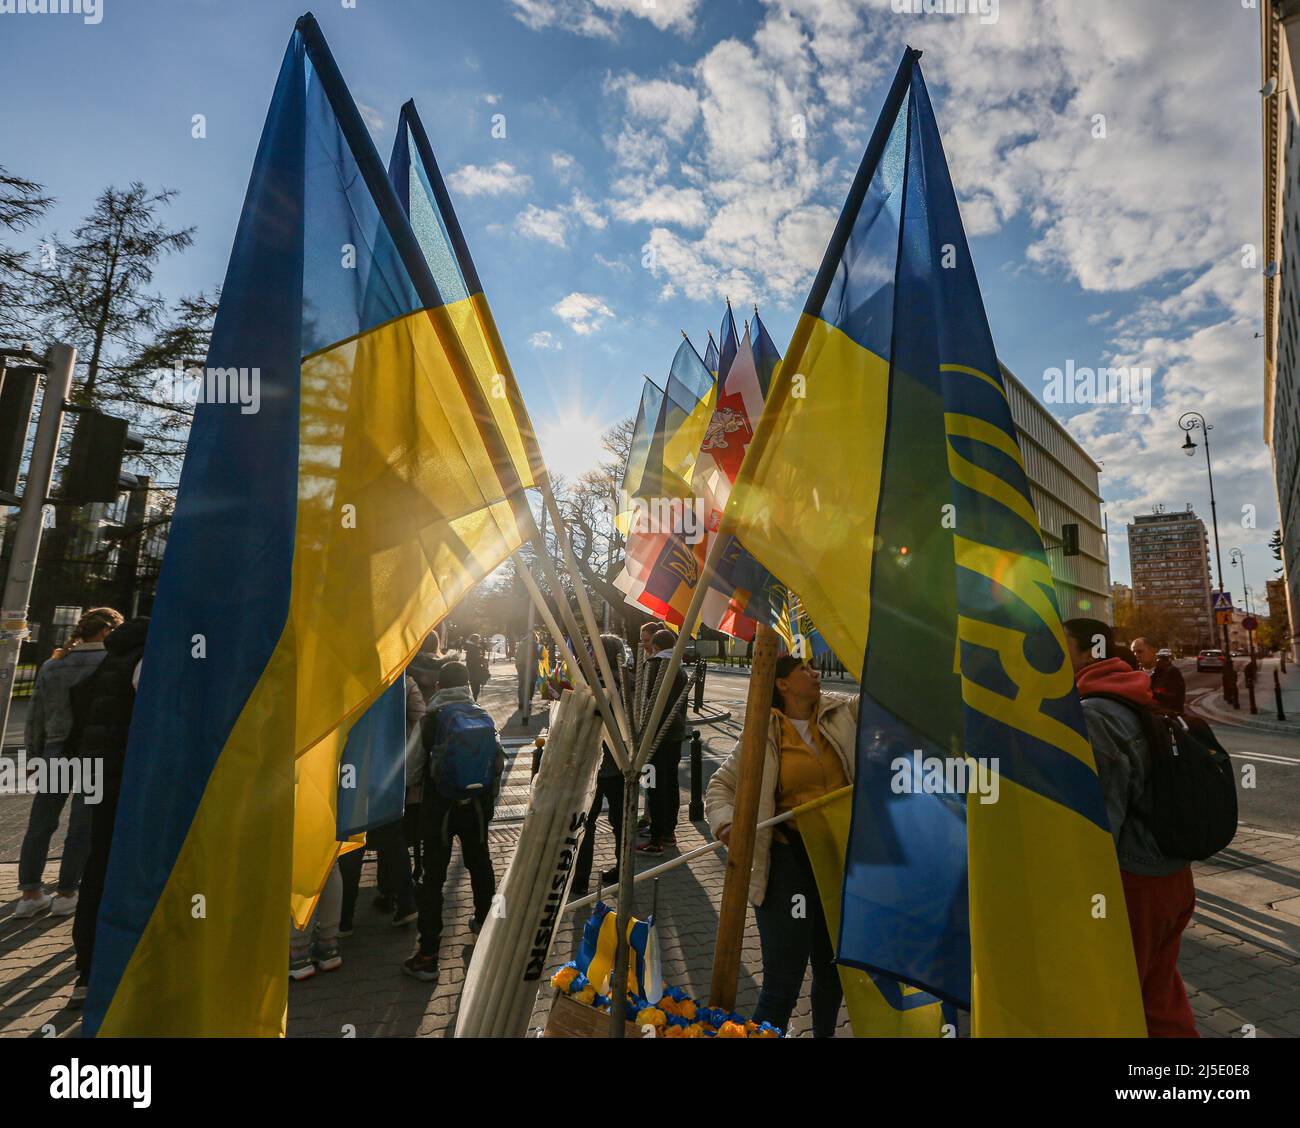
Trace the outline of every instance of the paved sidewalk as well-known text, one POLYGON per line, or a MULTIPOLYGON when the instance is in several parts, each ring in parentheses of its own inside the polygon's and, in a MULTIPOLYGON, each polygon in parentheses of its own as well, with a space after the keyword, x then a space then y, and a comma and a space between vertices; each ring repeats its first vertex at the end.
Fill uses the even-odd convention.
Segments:
MULTIPOLYGON (((1300 1037, 1300 838, 1246 829, 1214 863, 1196 866, 1199 911, 1184 936, 1181 965, 1201 1033, 1208 1037, 1300 1037)), ((449 874, 441 981, 432 986, 401 976, 399 964, 415 947, 413 928, 396 929, 370 905, 375 881, 374 861, 365 863, 354 936, 343 940, 344 968, 289 987, 290 1036, 448 1036, 454 1027, 456 1005, 470 954, 467 923, 472 911, 468 878, 457 853, 449 874)), ((0 796, 0 1034, 15 1036, 75 1036, 81 1030, 77 1014, 64 1009, 73 981, 70 921, 13 920, 17 855, 30 801, 27 796, 0 796)), ((713 853, 664 876, 659 883, 658 906, 666 981, 701 996, 707 994, 724 869, 722 856, 713 853)), ((494 863, 501 878, 517 841, 532 762, 526 745, 510 764, 503 814, 490 831, 494 863)), ((748 1013, 757 1001, 759 966, 758 938, 750 912, 737 1008, 748 1013)), ((514 709, 514 684, 504 665, 484 690, 483 701, 501 723, 514 709)), ((550 970, 572 957, 585 919, 571 913, 559 929, 550 970)), ((603 816, 597 826, 596 872, 613 864, 612 833, 603 816)), ((678 847, 684 852, 706 841, 707 829, 687 822, 684 794, 678 847)), ((805 1037, 810 1027, 806 989, 790 1033, 805 1037)), ((544 1025, 550 1002, 542 991, 531 1024, 534 1030, 544 1025)), ((638 910, 649 912, 651 892, 638 893, 638 910)), ((648 868, 664 859, 643 859, 638 868, 648 868)), ((684 763, 680 782, 685 790, 689 775, 684 763)))
POLYGON ((1255 687, 1257 714, 1250 714, 1248 693, 1243 675, 1244 665, 1239 663, 1239 690, 1240 708, 1235 709, 1225 701, 1221 687, 1189 693, 1188 703, 1213 724, 1237 725, 1271 732, 1300 734, 1300 672, 1294 663, 1288 661, 1286 674, 1280 673, 1278 657, 1259 659, 1259 670, 1255 687), (1279 721, 1276 714, 1276 700, 1273 677, 1276 670, 1279 674, 1285 720, 1279 721))

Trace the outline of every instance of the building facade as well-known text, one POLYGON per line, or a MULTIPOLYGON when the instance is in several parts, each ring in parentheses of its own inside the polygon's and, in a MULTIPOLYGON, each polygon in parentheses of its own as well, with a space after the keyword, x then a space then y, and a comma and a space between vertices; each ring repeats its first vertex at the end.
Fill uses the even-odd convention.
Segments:
POLYGON ((1086 617, 1112 622, 1108 550, 1102 518, 1099 485, 1100 467, 1026 387, 1003 365, 1001 370, 1038 519, 1063 619, 1086 617), (1062 551, 1062 525, 1074 524, 1079 527, 1079 556, 1065 557, 1062 551))
POLYGON ((1280 647, 1286 644, 1286 640, 1290 640, 1293 633, 1287 605, 1287 589, 1284 579, 1267 579, 1266 584, 1268 614, 1278 633, 1276 641, 1280 647))
MULTIPOLYGON (((1300 0, 1260 0, 1264 174, 1263 221, 1265 244, 1260 264, 1264 280, 1264 438, 1271 452, 1282 534, 1285 589, 1290 623, 1294 624, 1300 608, 1300 354, 1300 99, 1293 62, 1300 54, 1300 0)), ((1300 650, 1292 638, 1292 654, 1300 658, 1300 650)))
POLYGON ((1184 653, 1217 645, 1211 610, 1211 584, 1207 533, 1204 523, 1188 506, 1185 511, 1159 512, 1137 516, 1127 530, 1136 614, 1142 631, 1161 635, 1161 643, 1184 653))

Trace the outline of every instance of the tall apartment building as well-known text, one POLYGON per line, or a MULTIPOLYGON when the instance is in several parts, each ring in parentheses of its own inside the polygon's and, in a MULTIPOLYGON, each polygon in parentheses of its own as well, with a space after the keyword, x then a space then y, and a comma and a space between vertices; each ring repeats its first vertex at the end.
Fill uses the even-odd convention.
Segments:
MULTIPOLYGON (((1295 624, 1300 613, 1300 123, 1300 95, 1293 61, 1300 55, 1300 0, 1263 0, 1259 5, 1261 16, 1262 113, 1264 172, 1263 219, 1265 242, 1259 265, 1264 277, 1264 438, 1271 451, 1283 542, 1283 561, 1290 624, 1295 624)), ((1300 661, 1300 644, 1293 640, 1293 653, 1300 661)))
POLYGON ((1100 467, 1047 409, 1005 366, 1001 366, 1011 413, 1018 432, 1019 443, 1063 619, 1089 617, 1111 622, 1111 596, 1108 552, 1102 520, 1099 486, 1100 467), (1079 525, 1079 556, 1063 556, 1061 529, 1064 524, 1079 525))
POLYGON ((1208 541, 1205 524, 1189 507, 1185 511, 1161 512, 1137 516, 1127 530, 1135 604, 1145 629, 1170 635, 1160 641, 1185 652, 1217 645, 1210 603, 1211 586, 1208 541))

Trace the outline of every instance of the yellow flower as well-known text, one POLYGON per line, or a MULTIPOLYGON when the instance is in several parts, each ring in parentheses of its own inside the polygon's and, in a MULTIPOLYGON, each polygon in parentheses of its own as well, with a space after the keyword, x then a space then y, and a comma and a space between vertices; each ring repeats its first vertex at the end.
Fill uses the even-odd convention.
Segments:
POLYGON ((558 990, 567 991, 570 985, 578 975, 578 970, 573 967, 562 967, 551 979, 551 985, 558 990))
POLYGON ((743 1038, 746 1036, 744 1026, 738 1023, 728 1021, 723 1023, 718 1032, 718 1038, 743 1038))
POLYGON ((636 1025, 641 1026, 649 1024, 658 1027, 666 1025, 666 1017, 663 1011, 656 1007, 650 1006, 639 1011, 636 1018, 636 1025))
POLYGON ((704 1036, 704 1027, 698 1023, 693 1023, 684 1028, 682 1037, 699 1039, 704 1036))
POLYGON ((697 1016, 697 1006, 694 1000, 688 998, 678 1004, 678 1013, 684 1018, 691 1021, 695 1020, 697 1016))
POLYGON ((591 1005, 595 998, 596 992, 593 986, 589 983, 581 990, 573 994, 572 997, 575 1001, 583 1005, 591 1005))

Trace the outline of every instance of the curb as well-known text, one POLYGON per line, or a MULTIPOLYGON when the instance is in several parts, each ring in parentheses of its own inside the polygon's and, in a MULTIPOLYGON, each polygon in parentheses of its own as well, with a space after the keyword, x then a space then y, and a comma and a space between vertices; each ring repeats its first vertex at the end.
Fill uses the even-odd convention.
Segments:
POLYGON ((1190 698, 1187 704, 1206 720, 1231 727, 1238 727, 1282 734, 1300 736, 1300 721, 1279 721, 1275 719, 1268 719, 1261 714, 1252 716, 1247 709, 1240 712, 1230 711, 1210 703, 1210 699, 1216 694, 1216 690, 1211 689, 1203 691, 1199 696, 1190 698))

